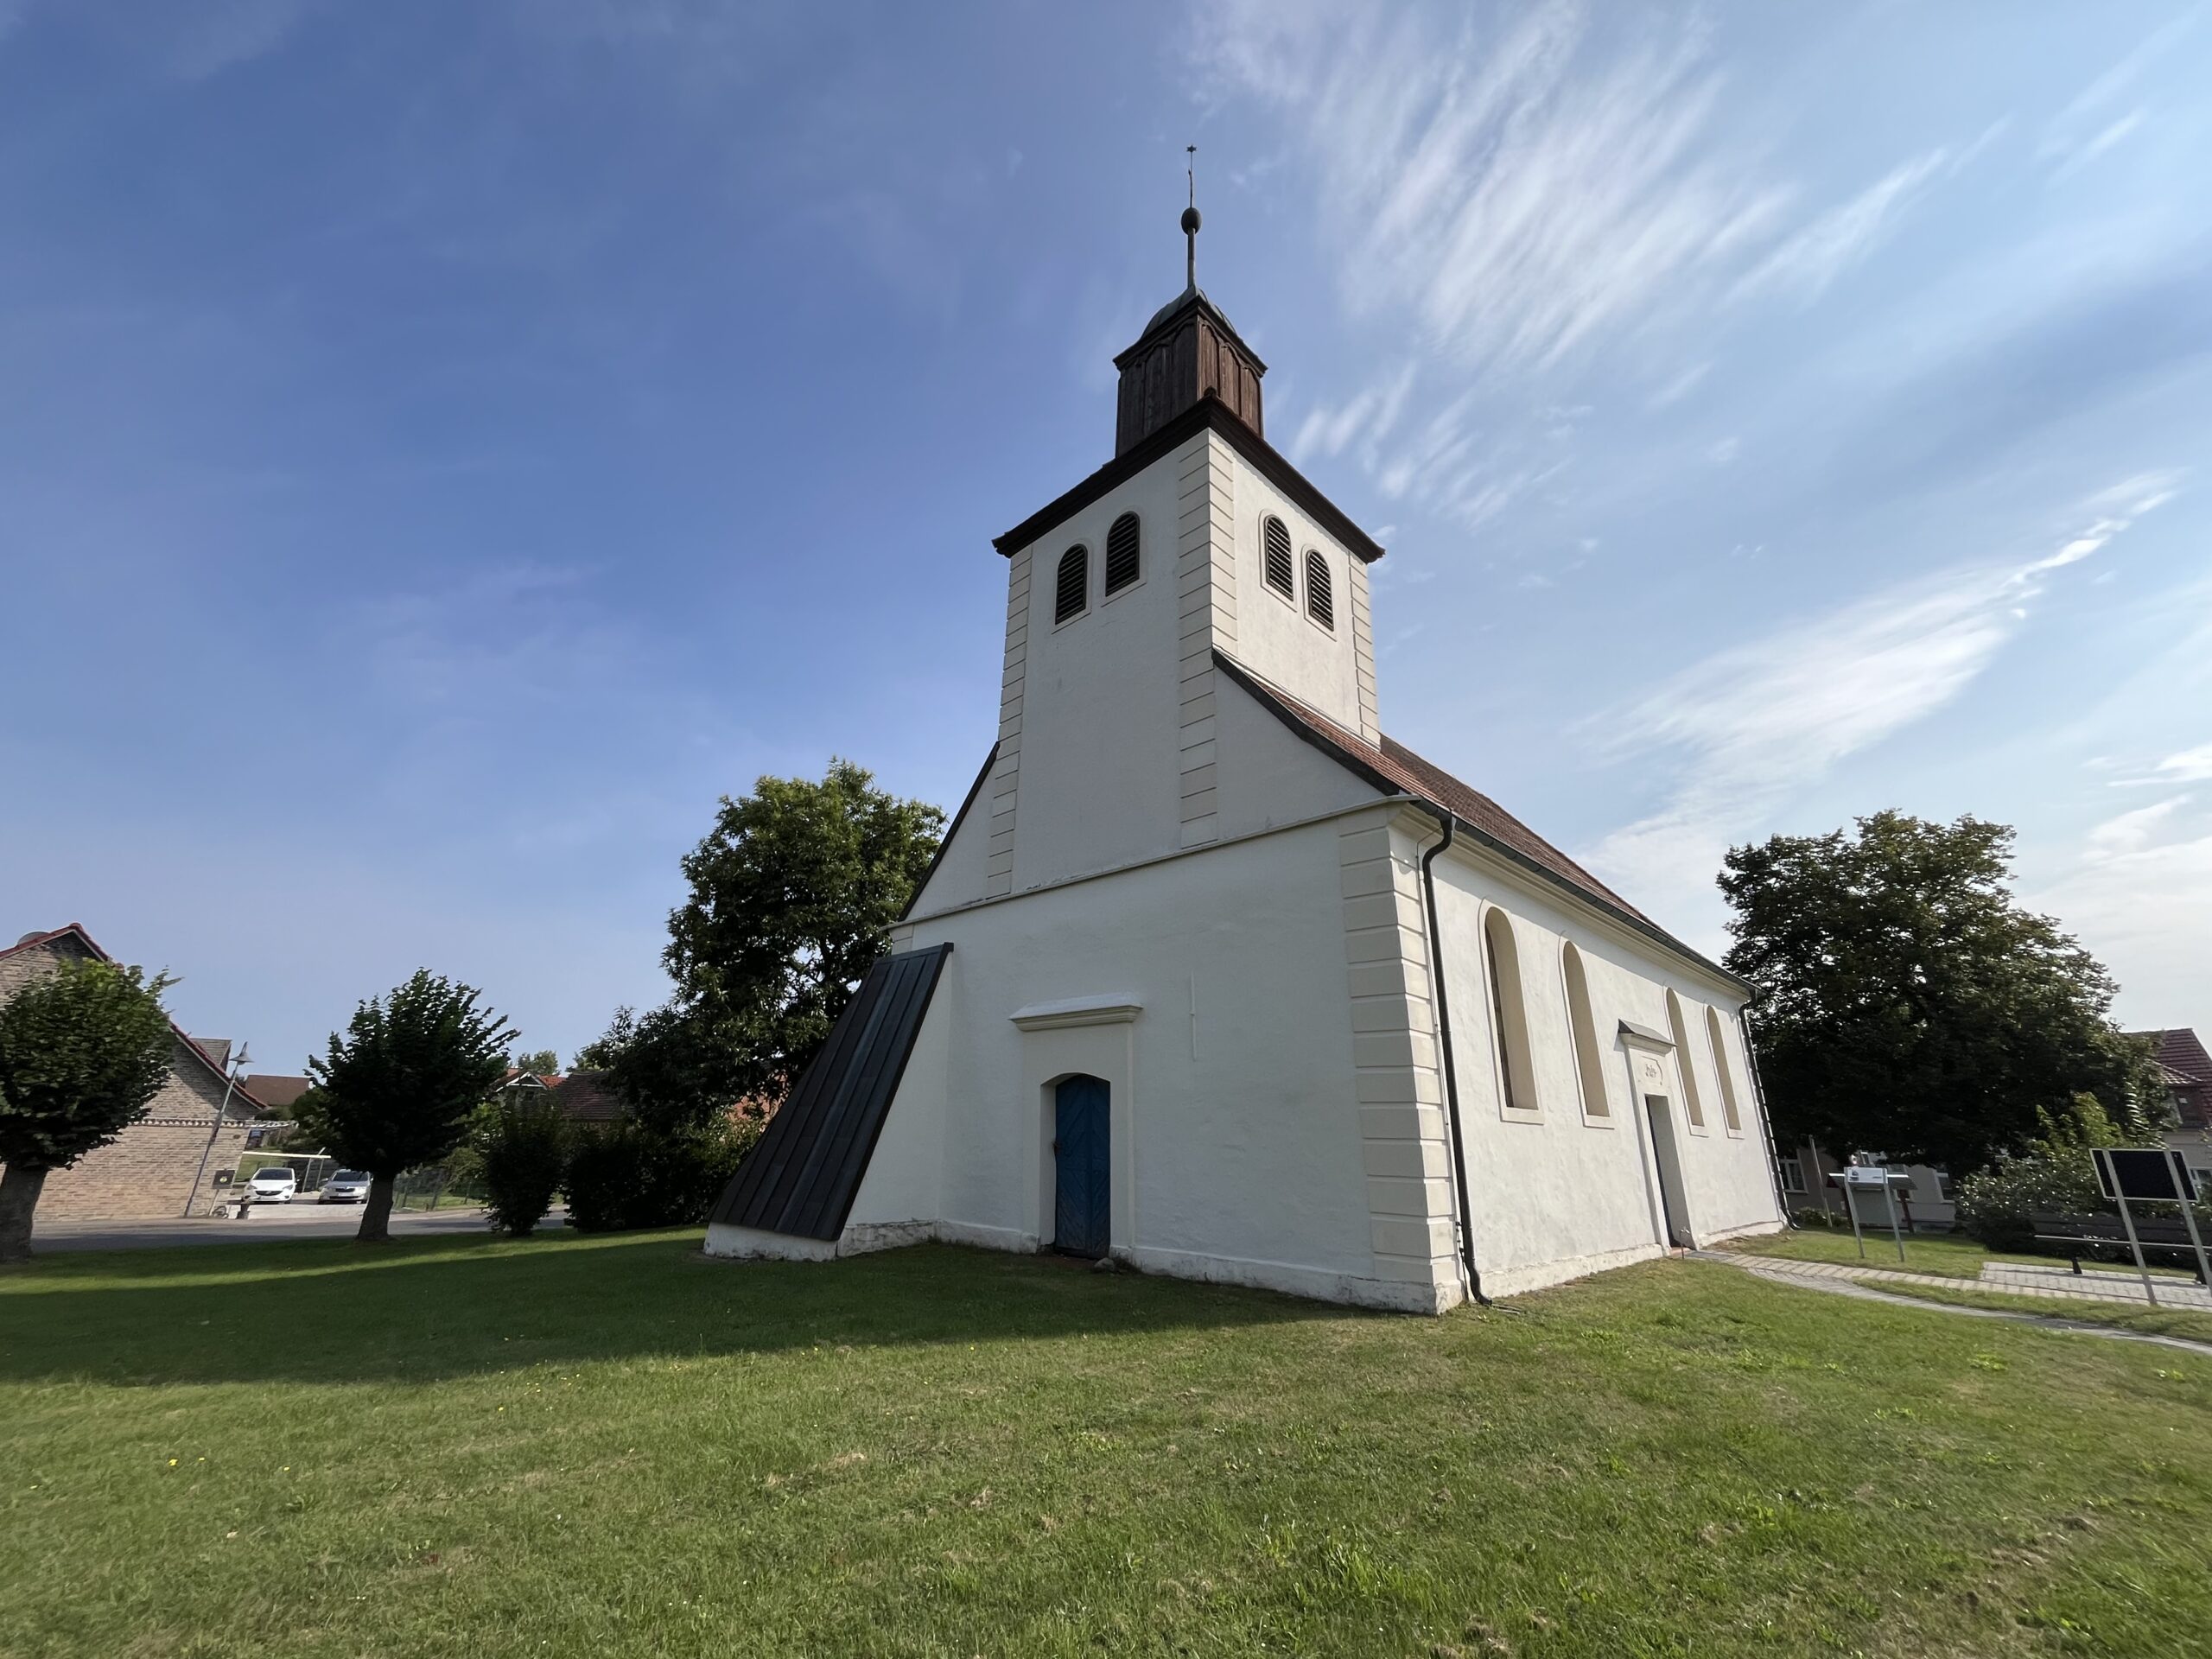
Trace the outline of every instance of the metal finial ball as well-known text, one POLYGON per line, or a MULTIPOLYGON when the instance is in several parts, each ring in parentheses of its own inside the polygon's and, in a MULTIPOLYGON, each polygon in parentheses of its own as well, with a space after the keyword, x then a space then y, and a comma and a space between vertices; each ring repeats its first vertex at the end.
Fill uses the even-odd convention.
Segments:
POLYGON ((1194 234, 1201 228, 1201 217, 1198 210, 1192 207, 1185 208, 1181 217, 1181 229, 1186 235, 1194 234))

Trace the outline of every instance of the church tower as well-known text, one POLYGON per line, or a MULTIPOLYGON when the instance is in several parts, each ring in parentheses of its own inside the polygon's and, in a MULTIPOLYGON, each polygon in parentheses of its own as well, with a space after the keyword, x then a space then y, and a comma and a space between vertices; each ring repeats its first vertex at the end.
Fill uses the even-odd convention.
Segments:
POLYGON ((1120 372, 1114 459, 994 543, 1009 563, 1000 741, 976 807, 988 811, 988 896, 1005 895, 1207 843, 1252 826, 1224 823, 1225 757, 1217 685, 1224 658, 1370 743, 1380 741, 1367 568, 1384 550, 1265 441, 1262 396, 1265 365, 1196 281, 1197 208, 1185 209, 1186 283, 1115 360, 1120 372))

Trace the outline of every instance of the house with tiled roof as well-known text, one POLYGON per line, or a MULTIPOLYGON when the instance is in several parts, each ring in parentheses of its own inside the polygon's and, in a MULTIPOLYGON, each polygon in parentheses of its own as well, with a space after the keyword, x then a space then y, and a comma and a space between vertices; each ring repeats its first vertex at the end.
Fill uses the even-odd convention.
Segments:
MULTIPOLYGON (((47 1176, 36 1211, 39 1220, 174 1217, 202 1213, 224 1197, 240 1154, 267 1124, 253 1122, 269 1109, 245 1081, 232 1082, 229 1039, 194 1039, 175 1025, 168 1077, 141 1116, 112 1141, 47 1176)), ((26 934, 0 952, 0 1001, 67 962, 113 961, 80 924, 72 923, 50 931, 26 934)))
POLYGON ((2192 1028, 2182 1027, 2130 1033, 2149 1043, 2166 1090, 2167 1120, 2161 1127, 2165 1145, 2182 1154, 2201 1185, 2212 1189, 2212 1056, 2192 1028))
POLYGON ((1781 1199, 1742 1018, 1749 988, 1488 797, 1383 730, 1370 572, 1385 550, 1265 439, 1258 355, 1192 279, 1121 356, 1114 459, 995 540, 1007 575, 997 738, 883 960, 876 964, 713 1212, 705 1248, 717 1256, 824 1257, 928 1238, 1122 1260, 1144 1269, 1391 1307, 1437 1310, 1782 1225, 1781 1199))

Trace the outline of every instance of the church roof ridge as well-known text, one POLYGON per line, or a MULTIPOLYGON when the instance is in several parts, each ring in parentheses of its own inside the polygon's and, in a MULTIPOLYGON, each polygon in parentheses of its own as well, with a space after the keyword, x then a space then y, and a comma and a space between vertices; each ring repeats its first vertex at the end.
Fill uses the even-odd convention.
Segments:
POLYGON ((1214 664, 1297 734, 1385 792, 1402 792, 1447 814, 1471 836, 1588 905, 1592 903, 1638 932, 1733 984, 1744 985, 1742 978, 1677 938, 1489 797, 1384 733, 1375 745, 1293 695, 1274 685, 1217 648, 1212 652, 1214 664))

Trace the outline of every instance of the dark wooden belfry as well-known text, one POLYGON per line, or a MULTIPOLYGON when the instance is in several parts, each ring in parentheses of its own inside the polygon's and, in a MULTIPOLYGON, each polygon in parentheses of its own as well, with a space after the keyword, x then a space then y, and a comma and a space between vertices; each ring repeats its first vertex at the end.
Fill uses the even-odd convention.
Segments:
POLYGON ((1183 293, 1156 313, 1136 342, 1114 359, 1120 374, 1116 454, 1124 454, 1211 393, 1258 435, 1264 436, 1261 384, 1266 367, 1195 283, 1195 238, 1201 223, 1193 199, 1181 218, 1186 238, 1186 285, 1183 293))

